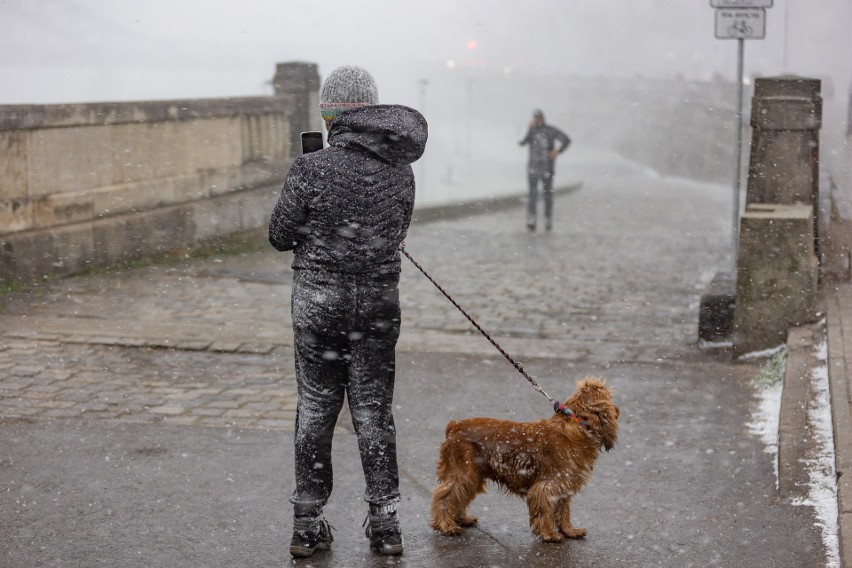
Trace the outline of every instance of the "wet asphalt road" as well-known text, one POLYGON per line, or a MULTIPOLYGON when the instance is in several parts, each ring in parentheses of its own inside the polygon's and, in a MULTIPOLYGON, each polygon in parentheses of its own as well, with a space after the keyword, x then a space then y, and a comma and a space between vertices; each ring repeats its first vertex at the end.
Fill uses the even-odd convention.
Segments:
POLYGON ((574 523, 590 530, 586 539, 556 545, 537 542, 529 531, 524 503, 493 490, 472 504, 481 524, 458 538, 440 537, 428 528, 428 512, 438 448, 446 421, 475 415, 531 421, 548 415, 548 405, 411 265, 405 266, 402 283, 404 330, 399 346, 396 406, 403 498, 400 509, 406 542, 405 556, 394 560, 371 556, 361 527, 366 511, 356 441, 344 414, 335 441, 335 491, 325 513, 336 530, 332 551, 295 563, 289 558, 292 424, 294 403, 287 258, 267 250, 153 266, 56 282, 34 293, 17 293, 2 299, 0 351, 0 566, 316 566, 509 567, 552 566, 645 567, 727 566, 754 567, 825 566, 824 551, 811 509, 778 499, 772 457, 748 428, 754 408, 753 378, 761 362, 732 363, 725 353, 696 346, 698 299, 707 281, 730 261, 727 188, 656 177, 626 163, 576 163, 571 170, 583 187, 558 197, 554 233, 529 234, 524 227, 523 206, 473 217, 413 225, 407 248, 555 397, 564 398, 585 373, 606 376, 621 409, 619 445, 601 457, 589 484, 572 503, 574 523))

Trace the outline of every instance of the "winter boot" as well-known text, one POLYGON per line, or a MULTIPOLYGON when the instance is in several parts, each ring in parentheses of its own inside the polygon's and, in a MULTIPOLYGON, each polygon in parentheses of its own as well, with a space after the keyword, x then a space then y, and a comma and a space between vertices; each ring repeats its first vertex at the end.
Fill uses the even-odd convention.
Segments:
POLYGON ((333 537, 331 533, 331 527, 324 518, 306 518, 298 517, 294 519, 294 525, 293 534, 290 545, 290 554, 294 557, 309 557, 317 550, 328 550, 333 541, 333 537))
POLYGON ((403 550, 403 540, 396 510, 383 513, 375 514, 372 510, 365 522, 366 526, 366 535, 370 541, 370 547, 373 552, 381 555, 394 556, 402 554, 403 550))

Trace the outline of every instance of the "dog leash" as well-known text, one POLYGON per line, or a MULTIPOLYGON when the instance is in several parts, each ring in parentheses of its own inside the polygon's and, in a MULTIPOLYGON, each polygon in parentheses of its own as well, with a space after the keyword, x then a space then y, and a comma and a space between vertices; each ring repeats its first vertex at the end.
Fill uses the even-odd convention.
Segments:
POLYGON ((535 379, 525 371, 521 363, 512 358, 456 301, 451 296, 436 280, 429 275, 426 271, 408 252, 405 248, 404 242, 399 245, 400 251, 464 316, 509 362, 531 385, 533 388, 545 397, 551 402, 555 412, 561 412, 581 423, 581 419, 576 414, 563 404, 546 393, 535 379))

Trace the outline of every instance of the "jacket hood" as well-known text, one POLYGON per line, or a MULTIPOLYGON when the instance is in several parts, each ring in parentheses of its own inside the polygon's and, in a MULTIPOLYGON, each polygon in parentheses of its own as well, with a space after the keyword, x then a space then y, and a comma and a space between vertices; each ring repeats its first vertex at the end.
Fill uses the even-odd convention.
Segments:
POLYGON ((428 126, 426 120, 417 110, 401 105, 373 105, 354 109, 341 113, 332 121, 328 139, 330 146, 365 151, 375 155, 383 161, 397 165, 411 164, 422 156, 428 136, 428 126))

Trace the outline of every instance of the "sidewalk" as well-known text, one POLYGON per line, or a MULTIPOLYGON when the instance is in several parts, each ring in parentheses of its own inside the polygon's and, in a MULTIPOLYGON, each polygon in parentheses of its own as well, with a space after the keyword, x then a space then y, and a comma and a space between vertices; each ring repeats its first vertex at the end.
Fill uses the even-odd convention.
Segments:
POLYGON ((841 562, 844 567, 852 567, 852 383, 852 322, 852 283, 847 282, 839 284, 830 284, 826 295, 827 312, 828 367, 831 393, 836 453, 836 465, 838 477, 838 512, 841 562))
MULTIPOLYGON (((0 531, 0 566, 271 566, 554 567, 825 566, 825 552, 813 510, 778 499, 773 458, 749 431, 760 361, 733 362, 723 353, 697 347, 698 302, 701 292, 720 267, 728 265, 728 188, 653 176, 628 164, 572 165, 583 187, 557 197, 554 232, 529 234, 524 227, 523 205, 412 225, 406 249, 553 395, 564 399, 586 373, 606 376, 621 409, 619 441, 613 451, 601 456, 591 480, 571 506, 576 524, 590 530, 587 539, 554 545, 537 542, 531 535, 524 503, 491 490, 472 504, 481 524, 458 538, 439 537, 427 525, 437 452, 447 421, 477 415, 532 421, 550 414, 549 406, 414 268, 406 263, 402 274, 403 332, 399 346, 395 408, 403 498, 400 509, 407 550, 399 560, 372 557, 363 534, 363 479, 350 419, 341 415, 334 446, 335 490, 325 512, 335 529, 332 551, 295 563, 287 553, 291 524, 292 444, 295 398, 289 312, 289 257, 263 247, 239 255, 194 259, 54 282, 33 293, 15 293, 0 300, 0 531)), ((850 342, 835 339, 829 308, 830 356, 850 342)))

